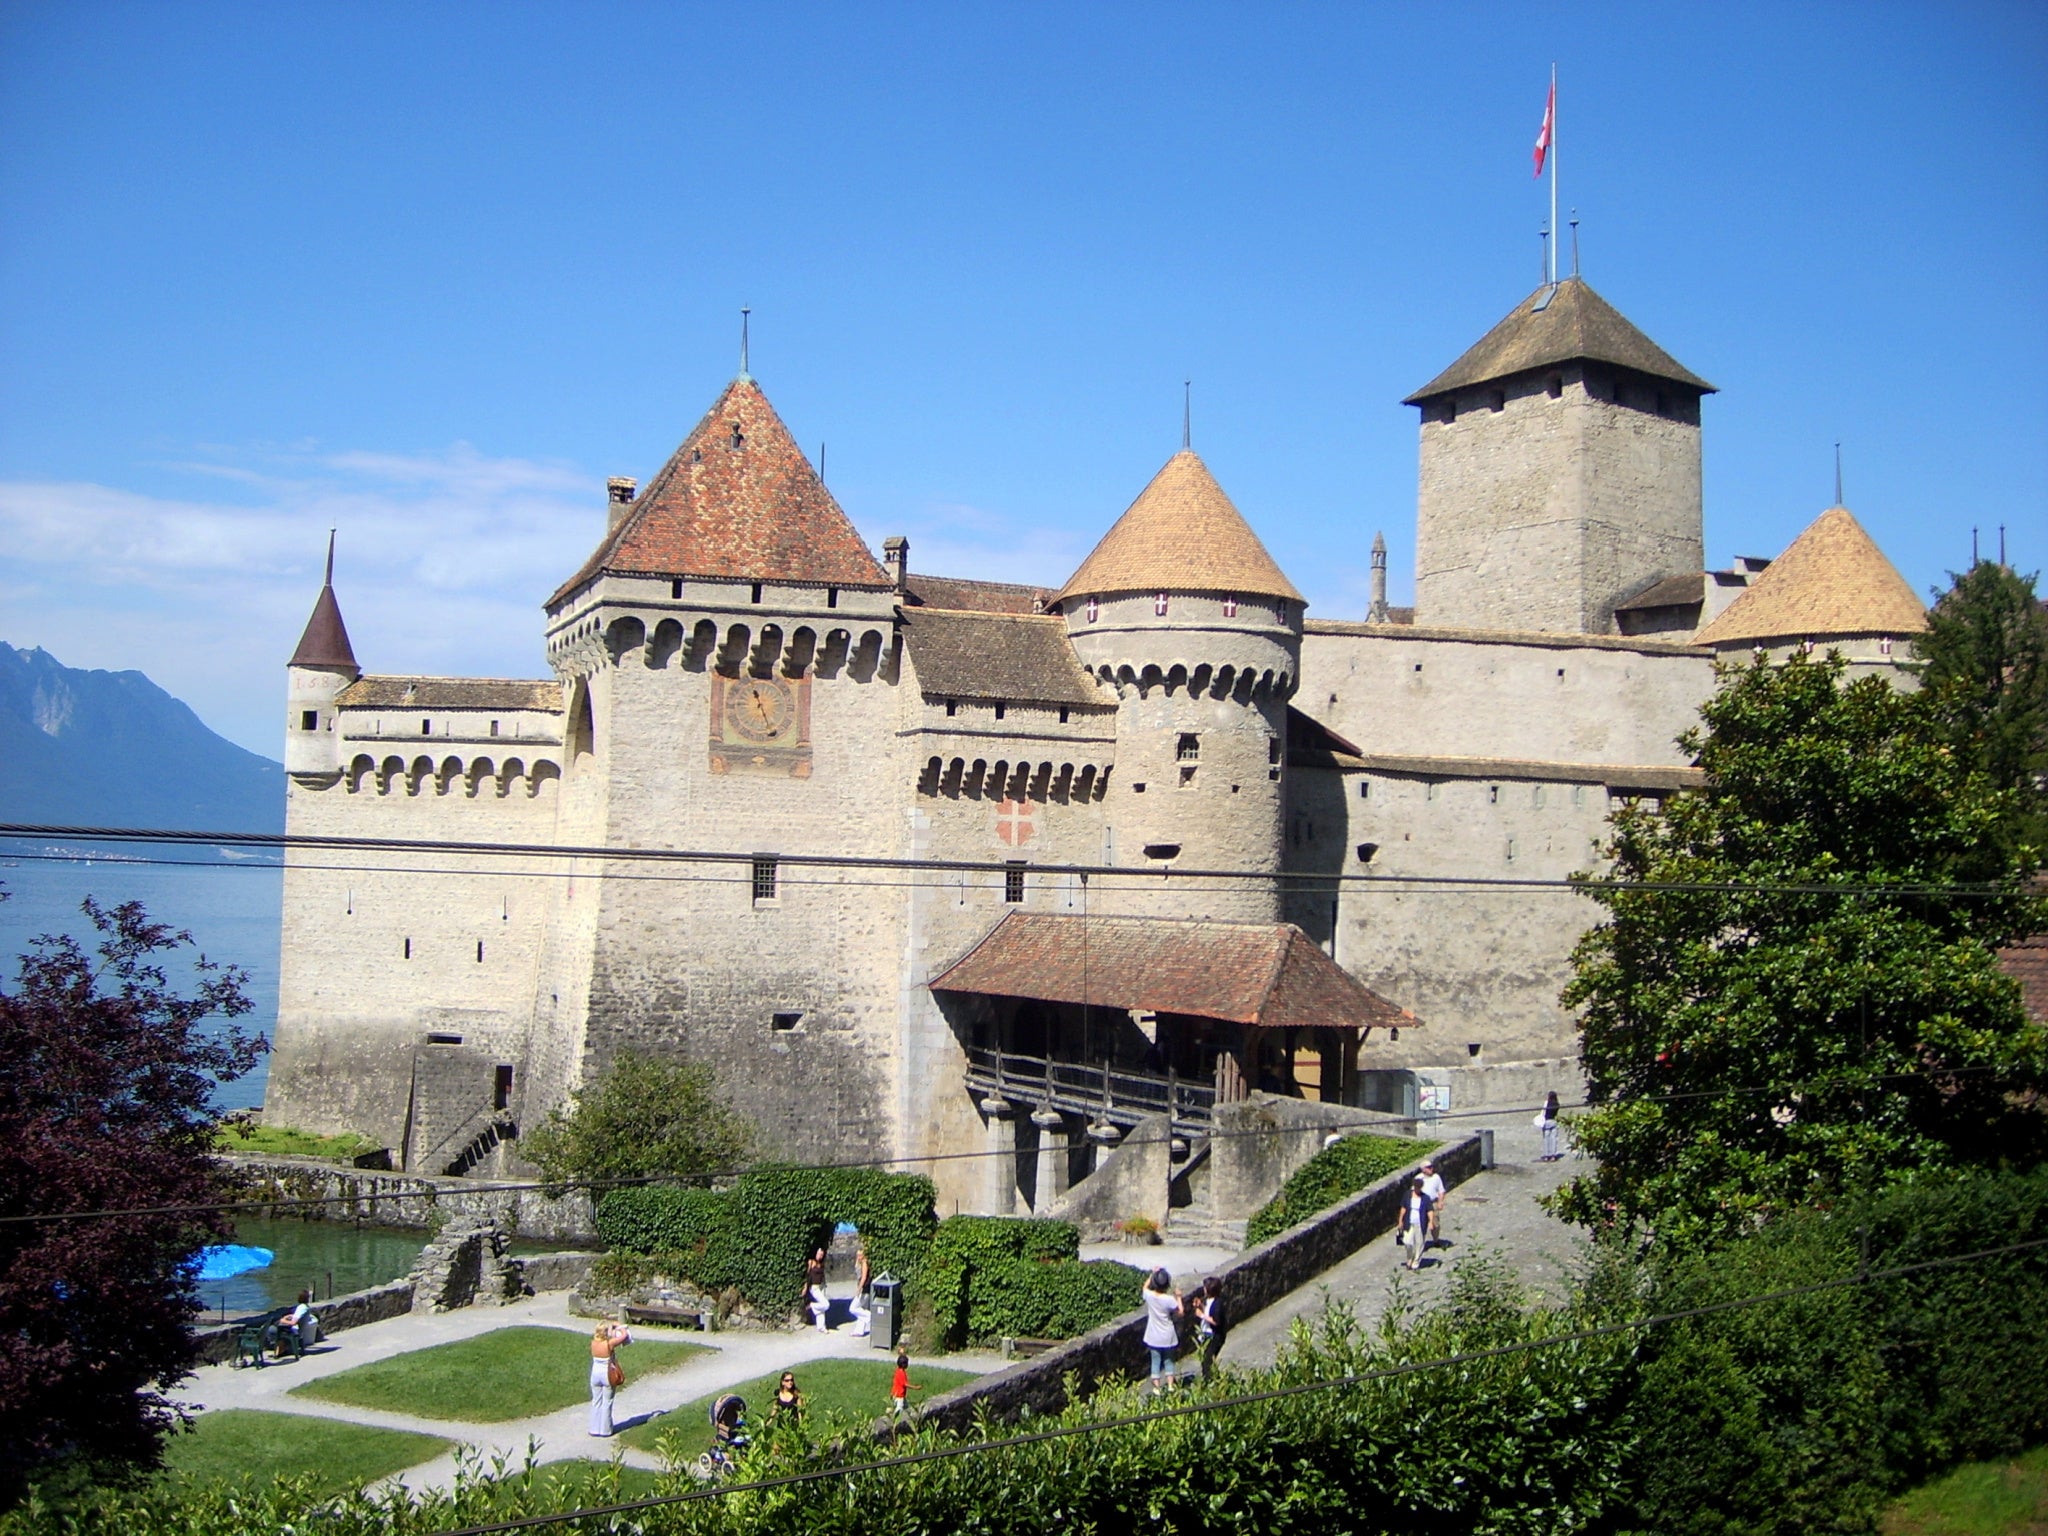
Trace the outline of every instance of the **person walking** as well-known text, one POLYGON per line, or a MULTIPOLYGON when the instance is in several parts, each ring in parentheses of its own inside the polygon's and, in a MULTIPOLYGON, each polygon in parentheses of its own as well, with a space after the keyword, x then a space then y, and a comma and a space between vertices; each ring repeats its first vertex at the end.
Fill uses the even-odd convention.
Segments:
POLYGON ((898 1350, 891 1388, 893 1417, 899 1420, 906 1414, 908 1392, 922 1389, 908 1380, 909 1361, 906 1351, 898 1350))
POLYGON ((591 1403, 588 1432, 593 1437, 610 1437, 614 1434, 613 1409, 615 1393, 624 1383, 624 1373, 617 1359, 617 1351, 631 1342, 631 1335, 624 1326, 602 1321, 595 1327, 590 1342, 591 1365, 590 1376, 591 1403))
POLYGON ((1420 1270, 1432 1207, 1421 1174, 1412 1178, 1397 1234, 1397 1244, 1408 1249, 1408 1256, 1403 1266, 1412 1271, 1420 1270))
POLYGON ((1150 1385, 1156 1394, 1172 1382, 1174 1356, 1180 1341, 1178 1321, 1184 1310, 1183 1297, 1172 1288, 1172 1276, 1162 1267, 1155 1270, 1148 1280, 1142 1294, 1146 1315, 1144 1342, 1150 1354, 1150 1385))
POLYGON ((1425 1190, 1431 1201, 1428 1231, 1425 1246, 1435 1246, 1441 1244, 1441 1223, 1444 1200, 1447 1190, 1447 1185, 1431 1159, 1425 1158, 1420 1166, 1425 1190))
POLYGON ((868 1337, 871 1332, 872 1309, 871 1304, 872 1282, 871 1265, 863 1238, 858 1243, 855 1258, 855 1289, 850 1309, 854 1323, 852 1334, 856 1337, 868 1337))
POLYGON ((800 1424, 804 1407, 804 1400, 793 1372, 785 1371, 782 1375, 769 1409, 769 1420, 771 1424, 786 1424, 792 1426, 800 1424))
POLYGON ((1229 1320, 1222 1294, 1222 1281, 1213 1276, 1205 1279, 1196 1292, 1197 1339, 1200 1350, 1200 1375, 1205 1382, 1212 1376, 1216 1358, 1227 1339, 1229 1320))
POLYGON ((1557 1092, 1553 1091, 1548 1094, 1545 1106, 1533 1123, 1541 1134, 1542 1142, 1541 1161, 1554 1162, 1560 1159, 1559 1138, 1559 1118, 1560 1104, 1557 1092))
POLYGON ((820 1246, 806 1262, 805 1275, 805 1300, 814 1318, 817 1331, 827 1332, 827 1316, 830 1304, 826 1294, 825 1267, 825 1250, 820 1246))

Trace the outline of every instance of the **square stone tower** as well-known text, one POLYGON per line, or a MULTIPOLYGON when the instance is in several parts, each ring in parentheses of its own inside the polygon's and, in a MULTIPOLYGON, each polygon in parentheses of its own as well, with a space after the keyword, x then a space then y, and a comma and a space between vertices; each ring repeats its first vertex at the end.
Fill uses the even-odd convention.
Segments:
POLYGON ((1669 576, 1697 574, 1703 566, 1700 403, 1714 387, 1682 367, 1578 277, 1537 289, 1441 375, 1403 402, 1421 408, 1415 623, 1435 627, 1602 634, 1615 632, 1614 607, 1669 576))

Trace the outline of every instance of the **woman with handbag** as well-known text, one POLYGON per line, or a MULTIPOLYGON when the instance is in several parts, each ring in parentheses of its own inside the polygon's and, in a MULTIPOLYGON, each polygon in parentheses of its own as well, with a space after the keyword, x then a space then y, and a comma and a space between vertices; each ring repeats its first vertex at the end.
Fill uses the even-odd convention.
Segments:
POLYGON ((613 1433, 613 1404, 616 1391, 624 1385, 625 1377, 617 1358, 617 1351, 631 1342, 631 1335, 625 1327, 607 1321, 597 1324, 590 1341, 591 1364, 590 1377, 591 1400, 589 1434, 594 1437, 610 1437, 613 1433))

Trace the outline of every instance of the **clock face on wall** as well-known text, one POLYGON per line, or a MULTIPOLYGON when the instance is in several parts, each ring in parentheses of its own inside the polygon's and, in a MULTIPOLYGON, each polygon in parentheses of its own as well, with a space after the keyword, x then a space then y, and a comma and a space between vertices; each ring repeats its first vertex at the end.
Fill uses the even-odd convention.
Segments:
POLYGON ((713 773, 766 772, 807 779, 811 770, 810 715, 810 677, 714 677, 711 693, 710 766, 713 773))

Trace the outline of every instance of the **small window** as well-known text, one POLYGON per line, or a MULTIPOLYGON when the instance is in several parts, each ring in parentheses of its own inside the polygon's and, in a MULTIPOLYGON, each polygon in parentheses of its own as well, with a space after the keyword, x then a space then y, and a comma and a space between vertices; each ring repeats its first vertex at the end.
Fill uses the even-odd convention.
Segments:
POLYGON ((1487 793, 1488 803, 1498 803, 1499 797, 1499 786, 1497 785, 1489 785, 1487 793))
POLYGON ((1059 723, 1064 724, 1069 723, 1069 717, 1070 713, 1069 708, 1064 706, 1059 709, 1058 716, 1059 723))
POLYGON ((503 1110, 509 1107, 513 1089, 515 1069, 513 1065, 505 1064, 498 1064, 495 1069, 494 1094, 494 1109, 503 1110))
POLYGON ((773 856, 755 856, 752 861, 751 872, 752 899, 757 903, 776 899, 778 884, 778 859, 773 856))
POLYGON ((763 600, 763 583, 756 582, 751 585, 751 603, 760 604, 763 600))
POLYGON ((1154 604, 1155 608, 1155 616, 1165 617, 1169 611, 1169 594, 1165 592, 1156 593, 1154 604))
POLYGON ((1162 861, 1171 860, 1178 857, 1181 851, 1181 845, 1169 843, 1145 844, 1144 854, 1147 858, 1162 861))
POLYGON ((1496 413, 1504 411, 1507 398, 1505 390, 1497 388, 1490 393, 1490 409, 1496 413))
POLYGON ((1281 745, 1278 738, 1269 738, 1268 745, 1268 759, 1269 765, 1277 765, 1280 761, 1281 745))
POLYGON ((735 422, 731 425, 730 438, 730 447, 735 450, 743 448, 746 439, 739 423, 735 422))
POLYGON ((958 701, 954 699, 947 699, 945 702, 945 712, 948 718, 957 716, 958 708, 958 701))
MULTIPOLYGON (((300 730, 310 732, 318 729, 318 710, 307 710, 302 712, 300 722, 300 730)), ((1887 640, 1886 644, 1887 652, 1889 643, 1887 640)))
POLYGON ((430 1032, 427 1036, 427 1044, 459 1046, 464 1043, 464 1038, 461 1034, 430 1032))
POLYGON ((409 961, 412 957, 412 951, 413 947, 411 938, 409 936, 403 939, 403 958, 409 961))
POLYGON ((500 723, 497 719, 489 722, 489 735, 496 738, 500 733, 500 723))
POLYGON ((1179 787, 1187 789, 1195 786, 1198 765, 1190 763, 1184 763, 1179 766, 1179 787))
POLYGON ((1456 399, 1448 399, 1443 403, 1442 414, 1442 420, 1444 424, 1455 424, 1458 412, 1456 399))
POLYGON ((835 587, 827 587, 827 605, 829 609, 836 609, 839 601, 839 589, 835 587))
POLYGON ((484 941, 478 940, 476 946, 475 962, 481 964, 484 960, 484 941))
POLYGON ((1235 595, 1225 595, 1222 604, 1222 612, 1224 617, 1233 618, 1237 616, 1238 608, 1238 601, 1235 595))
POLYGON ((1362 864, 1370 864, 1379 850, 1379 845, 1371 842, 1363 842, 1358 845, 1356 850, 1358 861, 1362 864))
POLYGON ((1087 601, 1084 609, 1085 621, 1092 624, 1099 619, 1100 611, 1100 603, 1096 597, 1090 597, 1087 601))
POLYGON ((1532 807, 1539 809, 1543 808, 1545 804, 1545 786, 1539 784, 1532 787, 1532 807))
POLYGON ((1515 839, 1511 837, 1506 840, 1505 849, 1505 855, 1507 862, 1515 861, 1517 851, 1515 839))
POLYGON ((1893 641, 1890 636, 1882 636, 1879 641, 1879 649, 1881 656, 1890 657, 1892 653, 1893 641))
POLYGON ((1361 779, 1359 783, 1359 799, 1365 800, 1370 798, 1370 781, 1366 779, 1361 779))
POLYGON ((420 726, 421 735, 431 735, 431 720, 427 718, 422 718, 420 726))
POLYGON ((671 599, 680 599, 683 594, 683 582, 679 577, 671 580, 671 599))
POLYGON ((1413 665, 1413 672, 1417 674, 1421 673, 1423 670, 1423 665, 1420 661, 1413 665))
POLYGON ((1557 373, 1551 373, 1546 380, 1546 391, 1549 397, 1553 399, 1561 398, 1563 387, 1562 375, 1557 373))
POLYGON ((1428 781, 1425 786, 1425 800, 1433 803, 1439 799, 1441 786, 1439 781, 1428 781))
POLYGON ((803 1015, 801 1011, 782 1011, 771 1014, 771 1032, 784 1033, 798 1031, 801 1026, 803 1015))
POLYGON ((1013 904, 1023 903, 1025 896, 1025 873, 1026 865, 1020 861, 1011 861, 1006 864, 1004 880, 1004 899, 1006 903, 1013 904))
POLYGON ((1655 395, 1655 412, 1661 416, 1670 416, 1670 404, 1668 395, 1660 391, 1655 395))
POLYGON ((1199 760, 1199 735, 1195 733, 1179 733, 1177 745, 1177 760, 1184 762, 1199 760))
POLYGON ((1585 785, 1573 785, 1571 792, 1571 802, 1574 807, 1582 807, 1584 802, 1585 785))
POLYGON ((1006 705, 1001 702, 996 702, 993 707, 994 718, 1000 720, 1005 718, 1006 710, 1006 705))
POLYGON ((1134 794, 1143 794, 1146 790, 1146 784, 1143 782, 1134 782, 1131 787, 1134 794))

